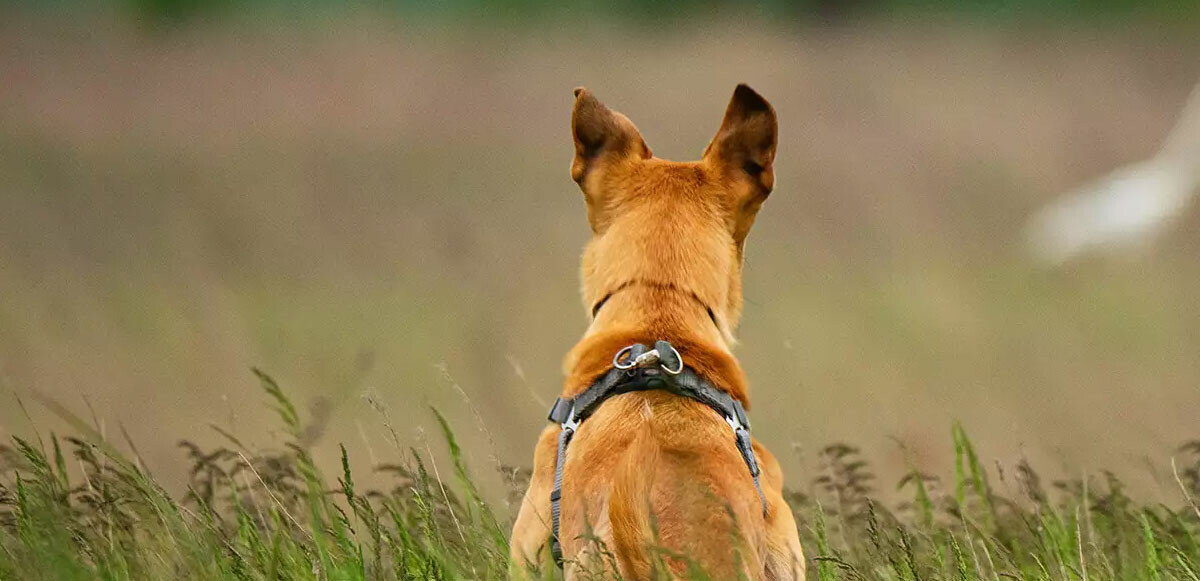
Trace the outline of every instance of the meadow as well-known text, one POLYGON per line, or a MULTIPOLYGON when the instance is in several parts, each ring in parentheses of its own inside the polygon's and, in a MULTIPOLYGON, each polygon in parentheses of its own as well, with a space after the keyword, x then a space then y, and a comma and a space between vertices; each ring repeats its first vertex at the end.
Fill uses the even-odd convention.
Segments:
POLYGON ((568 176, 571 88, 582 84, 635 120, 658 156, 694 159, 709 140, 734 84, 747 81, 775 104, 782 122, 776 188, 750 236, 745 274, 747 305, 736 351, 750 378, 755 435, 777 452, 789 480, 813 574, 828 578, 1194 578, 1196 470, 1200 373, 1200 215, 1192 210, 1159 241, 1124 255, 1090 257, 1054 271, 1037 267, 1020 246, 1024 218, 1053 196, 1153 152, 1200 75, 1200 39, 1193 4, 1164 2, 1139 17, 1130 1, 1101 2, 1117 12, 1081 17, 1072 2, 1005 1, 997 19, 961 13, 890 11, 832 22, 698 2, 691 17, 630 12, 609 20, 552 12, 511 19, 398 11, 353 3, 297 14, 265 1, 264 13, 185 14, 204 3, 139 0, 144 19, 88 2, 0 3, 0 441, 4 442, 0 578, 313 577, 488 578, 504 572, 504 534, 535 436, 561 383, 560 359, 587 325, 575 271, 588 234, 579 192, 568 176), (269 369, 285 393, 248 369, 269 369))
MULTIPOLYGON (((435 459, 394 439, 388 462, 368 468, 388 476, 389 486, 377 489, 358 486, 348 450, 342 445, 340 468, 323 472, 308 450, 312 427, 270 375, 255 371, 286 438, 282 449, 253 450, 225 431, 225 445, 210 450, 182 440, 189 475, 186 495, 177 498, 166 491, 136 455, 122 454, 92 426, 62 410, 84 436, 31 441, 19 438, 0 450, 5 478, 0 481, 0 579, 502 579, 508 577, 507 523, 485 500, 471 476, 451 425, 436 409, 432 411, 449 451, 450 466, 439 468, 435 459)), ((1106 471, 1046 482, 1029 463, 995 467, 994 481, 962 426, 952 427, 954 460, 946 480, 914 469, 897 484, 909 499, 892 505, 875 499, 876 479, 856 448, 839 443, 820 450, 822 470, 811 482, 813 493, 789 492, 786 497, 800 519, 810 579, 1107 580, 1200 579, 1200 505, 1200 441, 1186 443, 1184 465, 1171 464, 1179 496, 1174 504, 1144 504, 1130 497, 1118 477, 1106 471)), ((685 564, 688 579, 709 579, 687 556, 652 549, 654 578, 667 578, 668 565, 685 564)), ((513 494, 521 494, 522 470, 502 466, 513 494)), ((534 578, 561 579, 561 571, 553 567, 532 571, 534 578)), ((602 578, 584 569, 580 578, 602 578)), ((396 436, 383 409, 384 425, 396 436)))

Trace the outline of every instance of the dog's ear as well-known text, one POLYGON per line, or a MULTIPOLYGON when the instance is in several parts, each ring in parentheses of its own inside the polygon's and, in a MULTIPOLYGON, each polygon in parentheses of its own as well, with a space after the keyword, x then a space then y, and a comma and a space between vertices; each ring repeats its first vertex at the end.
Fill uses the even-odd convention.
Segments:
POLYGON ((707 162, 720 165, 728 171, 743 175, 753 183, 762 195, 770 193, 774 184, 773 164, 777 142, 777 122, 774 109, 765 99, 747 85, 738 84, 729 103, 721 126, 716 135, 704 151, 703 157, 707 162))
POLYGON ((597 165, 634 156, 640 159, 650 158, 652 154, 634 124, 625 116, 609 109, 584 87, 574 89, 575 99, 572 116, 572 130, 575 152, 571 168, 572 178, 582 185, 586 175, 597 165))

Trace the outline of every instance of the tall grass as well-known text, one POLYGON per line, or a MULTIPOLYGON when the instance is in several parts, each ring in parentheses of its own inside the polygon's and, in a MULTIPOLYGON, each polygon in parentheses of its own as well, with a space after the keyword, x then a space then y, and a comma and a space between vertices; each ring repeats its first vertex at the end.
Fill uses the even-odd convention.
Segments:
MULTIPOLYGON (((191 469, 187 493, 177 498, 160 487, 136 457, 129 458, 77 419, 80 436, 31 440, 17 437, 0 451, 0 579, 499 579, 508 573, 506 528, 474 485, 450 424, 434 409, 454 467, 453 482, 431 475, 421 454, 411 449, 403 461, 375 467, 394 478, 390 490, 358 489, 345 446, 332 482, 308 454, 309 428, 279 385, 268 375, 256 372, 288 438, 280 451, 253 451, 222 430, 227 445, 207 451, 189 440, 180 443, 191 469)), ((824 448, 810 494, 786 494, 799 518, 812 578, 826 580, 1027 579, 1031 580, 1200 579, 1200 510, 1192 499, 1200 495, 1200 441, 1181 447, 1182 464, 1171 463, 1179 490, 1178 505, 1146 504, 1129 497, 1116 477, 1106 472, 1046 484, 1028 463, 987 471, 962 426, 954 425, 951 432, 956 457, 950 482, 914 470, 897 485, 911 500, 889 507, 874 499, 875 478, 855 447, 839 444, 824 448)), ((508 479, 516 492, 524 486, 529 472, 514 469, 508 479)), ((692 561, 686 556, 657 550, 661 561, 692 561)), ((691 564, 691 577, 706 578, 691 564)), ((541 571, 543 577, 555 578, 557 571, 541 571)))
POLYGON ((64 440, 81 477, 72 483, 63 444, 57 436, 36 444, 16 437, 13 446, 3 449, 7 477, 0 484, 0 579, 465 579, 500 578, 505 574, 507 549, 504 530, 470 481, 453 433, 439 414, 459 481, 450 484, 431 477, 420 454, 413 450, 405 462, 376 467, 395 477, 391 490, 357 490, 345 447, 335 481, 330 483, 306 450, 306 428, 293 404, 271 377, 258 373, 289 439, 280 452, 251 451, 227 433, 228 446, 206 451, 188 440, 180 443, 191 465, 187 494, 176 499, 160 488, 141 466, 102 442, 74 437, 64 440))

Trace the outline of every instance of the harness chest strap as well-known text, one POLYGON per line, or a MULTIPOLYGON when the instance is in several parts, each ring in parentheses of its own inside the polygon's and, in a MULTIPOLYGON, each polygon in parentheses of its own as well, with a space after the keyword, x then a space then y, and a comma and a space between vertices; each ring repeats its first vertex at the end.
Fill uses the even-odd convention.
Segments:
POLYGON ((563 472, 569 443, 581 424, 608 398, 628 392, 662 389, 699 401, 717 411, 730 426, 735 436, 735 443, 751 475, 765 515, 768 509, 760 483, 760 470, 752 446, 748 417, 741 402, 722 390, 715 388, 689 368, 685 367, 677 351, 667 341, 656 341, 654 349, 648 350, 644 344, 635 344, 621 350, 614 359, 614 367, 582 393, 574 398, 557 398, 549 413, 549 420, 561 425, 561 430, 558 437, 553 490, 550 495, 552 519, 551 551, 556 563, 561 568, 563 564, 562 548, 559 538, 563 472))

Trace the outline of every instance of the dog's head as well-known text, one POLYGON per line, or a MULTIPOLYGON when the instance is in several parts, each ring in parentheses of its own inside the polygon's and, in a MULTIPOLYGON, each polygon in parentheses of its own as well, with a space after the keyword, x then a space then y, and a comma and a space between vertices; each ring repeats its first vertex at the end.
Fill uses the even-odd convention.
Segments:
POLYGON ((777 121, 772 106, 747 85, 738 85, 716 135, 697 162, 673 162, 655 158, 634 124, 625 116, 609 109, 584 88, 576 89, 572 123, 575 151, 570 173, 583 192, 593 236, 585 251, 582 270, 584 300, 595 316, 601 304, 630 286, 655 287, 690 297, 711 318, 718 338, 730 345, 742 308, 741 271, 746 237, 760 207, 774 186, 773 162, 777 140, 777 121))

